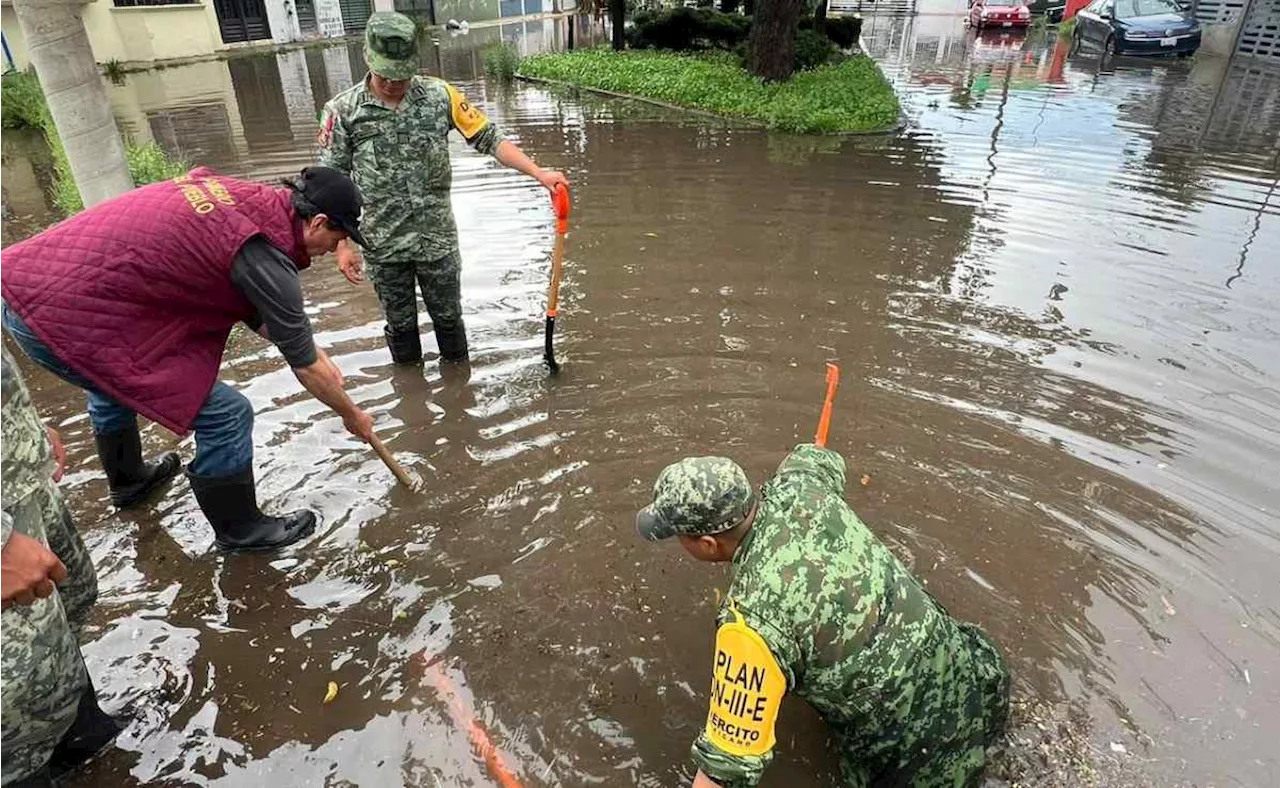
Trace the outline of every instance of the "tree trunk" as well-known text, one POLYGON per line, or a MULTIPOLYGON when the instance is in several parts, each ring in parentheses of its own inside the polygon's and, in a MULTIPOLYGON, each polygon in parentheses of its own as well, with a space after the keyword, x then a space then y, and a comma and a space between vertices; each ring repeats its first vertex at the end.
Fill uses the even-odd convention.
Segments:
POLYGON ((625 49, 625 18, 626 0, 609 0, 610 16, 612 32, 612 47, 614 51, 621 51, 625 49))
POLYGON ((64 0, 15 0, 14 9, 26 38, 30 62, 34 65, 58 135, 63 144, 74 180, 86 207, 133 189, 124 149, 81 16, 83 3, 64 0))
POLYGON ((804 0, 757 0, 749 42, 750 53, 749 64, 751 73, 768 81, 783 81, 790 77, 794 69, 794 43, 801 11, 804 6, 804 0))

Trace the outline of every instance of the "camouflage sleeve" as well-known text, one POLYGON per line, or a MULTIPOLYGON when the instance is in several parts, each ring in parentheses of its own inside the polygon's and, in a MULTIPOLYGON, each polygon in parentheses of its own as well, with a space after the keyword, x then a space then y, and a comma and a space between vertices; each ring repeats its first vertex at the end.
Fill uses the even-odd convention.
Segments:
MULTIPOLYGON (((744 623, 762 639, 774 664, 781 673, 780 685, 755 694, 748 694, 746 703, 735 703, 732 683, 721 685, 735 671, 722 669, 721 664, 734 665, 734 657, 724 659, 721 640, 718 634, 713 671, 712 695, 707 723, 691 747, 691 756, 697 768, 725 788, 749 788, 758 784, 773 758, 772 738, 777 709, 783 694, 795 687, 797 679, 796 666, 801 664, 798 645, 770 623, 746 610, 742 610, 744 623), (713 727, 721 713, 731 722, 751 721, 744 711, 753 708, 754 700, 761 695, 777 695, 764 705, 770 710, 763 715, 769 743, 767 748, 746 746, 737 752, 728 751, 732 745, 722 745, 723 737, 714 735, 713 727), (744 710, 740 720, 734 717, 735 708, 744 710)), ((729 619, 727 608, 721 612, 721 623, 729 619)))
POLYGON ((320 118, 320 128, 317 139, 319 151, 318 161, 320 165, 338 170, 349 175, 352 169, 352 151, 350 138, 340 111, 332 100, 325 105, 320 118))
POLYGON ((831 492, 840 495, 844 495, 846 480, 846 463, 842 456, 837 452, 810 444, 800 444, 783 461, 778 468, 777 477, 796 476, 804 476, 816 481, 831 492))
POLYGON ((445 87, 449 96, 450 125, 460 133, 474 149, 483 154, 493 155, 504 136, 498 128, 454 86, 446 82, 445 87))

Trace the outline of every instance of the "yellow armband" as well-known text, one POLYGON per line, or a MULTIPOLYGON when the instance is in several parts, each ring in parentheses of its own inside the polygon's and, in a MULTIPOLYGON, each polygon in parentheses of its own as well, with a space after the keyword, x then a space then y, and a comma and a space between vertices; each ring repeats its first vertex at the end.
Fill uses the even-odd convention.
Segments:
POLYGON ((467 139, 471 140, 488 126, 489 122, 487 116, 468 101, 464 95, 450 84, 444 83, 449 94, 451 115, 454 127, 467 139))
POLYGON ((721 750, 735 756, 759 756, 768 753, 775 745, 775 722, 787 685, 785 676, 763 638, 746 624, 732 603, 729 609, 735 619, 721 626, 717 633, 711 698, 705 733, 708 740, 721 750))

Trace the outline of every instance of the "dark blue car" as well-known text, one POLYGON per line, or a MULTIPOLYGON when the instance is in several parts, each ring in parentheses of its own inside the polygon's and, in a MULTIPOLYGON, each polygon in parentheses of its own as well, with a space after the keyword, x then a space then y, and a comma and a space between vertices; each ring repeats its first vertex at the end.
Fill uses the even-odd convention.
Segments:
POLYGON ((1201 29, 1190 8, 1177 0, 1095 0, 1076 15, 1077 22, 1072 35, 1076 45, 1087 43, 1101 48, 1105 55, 1134 54, 1175 54, 1186 57, 1192 54, 1199 48, 1201 41, 1201 29))

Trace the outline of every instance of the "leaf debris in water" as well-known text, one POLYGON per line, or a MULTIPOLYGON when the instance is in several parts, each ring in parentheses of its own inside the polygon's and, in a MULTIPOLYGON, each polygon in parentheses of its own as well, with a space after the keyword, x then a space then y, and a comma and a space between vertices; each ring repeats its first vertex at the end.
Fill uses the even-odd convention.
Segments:
POLYGON ((338 684, 334 681, 329 681, 324 699, 322 704, 329 704, 337 697, 339 690, 338 684))
POLYGON ((863 474, 860 480, 861 485, 865 487, 870 485, 871 479, 869 475, 863 474))

